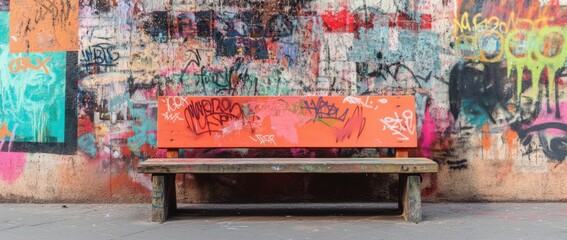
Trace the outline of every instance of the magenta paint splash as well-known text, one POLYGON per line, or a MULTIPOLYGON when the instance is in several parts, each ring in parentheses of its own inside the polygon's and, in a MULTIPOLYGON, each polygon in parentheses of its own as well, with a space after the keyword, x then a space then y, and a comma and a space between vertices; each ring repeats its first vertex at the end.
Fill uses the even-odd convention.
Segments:
MULTIPOLYGON (((532 124, 531 126, 539 125, 542 124, 555 122, 559 123, 563 123, 567 124, 567 102, 563 102, 559 103, 559 119, 557 116, 557 110, 556 108, 552 106, 551 110, 549 113, 545 110, 541 111, 539 115, 536 119, 532 124)), ((565 135, 565 131, 558 129, 549 129, 545 132, 552 135, 565 135)), ((545 103, 541 105, 542 109, 546 109, 545 103)))
POLYGON ((18 179, 23 171, 25 165, 25 161, 26 153, 14 152, 0 152, 0 179, 6 182, 10 185, 18 179))
POLYGON ((432 145, 434 141, 435 135, 435 125, 434 121, 431 116, 430 109, 431 108, 427 108, 424 114, 424 118, 422 127, 421 146, 421 152, 424 157, 430 157, 431 155, 431 151, 432 145))
POLYGON ((265 101, 260 103, 252 102, 247 103, 246 107, 253 110, 254 114, 261 119, 269 117, 272 125, 272 129, 275 129, 275 135, 282 137, 291 142, 294 143, 298 142, 298 136, 296 126, 304 124, 310 121, 312 118, 294 112, 293 108, 297 108, 298 104, 300 104, 300 98, 296 99, 287 99, 287 102, 277 101, 279 100, 265 101))

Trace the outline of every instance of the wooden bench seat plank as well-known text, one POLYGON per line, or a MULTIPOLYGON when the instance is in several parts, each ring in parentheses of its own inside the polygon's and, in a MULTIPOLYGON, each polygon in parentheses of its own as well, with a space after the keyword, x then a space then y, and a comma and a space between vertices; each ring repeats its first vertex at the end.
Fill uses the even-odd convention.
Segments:
POLYGON ((172 158, 156 158, 149 159, 139 165, 138 172, 145 173, 432 173, 438 171, 438 165, 433 161, 426 158, 236 158, 196 158, 190 159, 172 158))

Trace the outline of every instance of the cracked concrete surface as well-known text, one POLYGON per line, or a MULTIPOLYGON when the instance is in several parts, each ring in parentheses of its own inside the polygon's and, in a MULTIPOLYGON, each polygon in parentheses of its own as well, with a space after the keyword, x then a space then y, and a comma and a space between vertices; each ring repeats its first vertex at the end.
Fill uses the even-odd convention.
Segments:
POLYGON ((182 205, 182 214, 162 224, 147 222, 150 204, 0 204, 0 239, 145 239, 397 239, 567 239, 567 203, 424 203, 423 208, 425 220, 419 224, 407 223, 396 217, 389 216, 387 211, 375 210, 396 206, 385 204, 293 204, 182 205))

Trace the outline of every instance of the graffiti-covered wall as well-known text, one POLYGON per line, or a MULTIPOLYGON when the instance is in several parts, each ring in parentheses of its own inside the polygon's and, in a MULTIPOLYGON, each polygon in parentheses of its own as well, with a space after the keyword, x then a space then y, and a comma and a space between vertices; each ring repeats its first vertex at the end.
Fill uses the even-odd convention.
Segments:
MULTIPOLYGON (((431 201, 456 200, 567 200, 567 28, 567 0, 189 0, 0 0, 0 201, 136 202, 149 200, 150 177, 136 172, 137 164, 148 158, 164 156, 165 152, 157 148, 157 97, 182 95, 215 96, 277 96, 300 95, 334 96, 413 95, 416 100, 418 148, 409 155, 429 157, 440 164, 440 174, 423 176, 422 196, 431 201)), ((186 175, 178 177, 179 197, 191 202, 211 201, 361 200, 391 200, 397 190, 396 176, 362 175, 186 175)), ((352 148, 313 149, 299 148, 256 149, 184 149, 180 155, 188 157, 359 157, 392 155, 388 149, 352 148)))

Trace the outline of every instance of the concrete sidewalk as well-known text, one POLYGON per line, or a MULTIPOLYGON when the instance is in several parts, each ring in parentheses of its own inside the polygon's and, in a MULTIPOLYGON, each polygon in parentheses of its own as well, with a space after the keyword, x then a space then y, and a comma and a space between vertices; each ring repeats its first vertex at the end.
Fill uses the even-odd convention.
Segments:
MULTIPOLYGON (((257 205, 182 205, 186 212, 181 215, 163 224, 149 223, 147 219, 150 204, 137 205, 127 204, 122 205, 114 204, 79 205, 71 204, 0 204, 0 239, 137 239, 326 239, 514 239, 567 239, 567 203, 445 203, 427 204, 423 206, 425 220, 419 224, 408 223, 401 220, 372 215, 376 205, 358 204, 334 205, 279 204, 257 205)), ((379 208, 396 206, 381 204, 379 208)))

